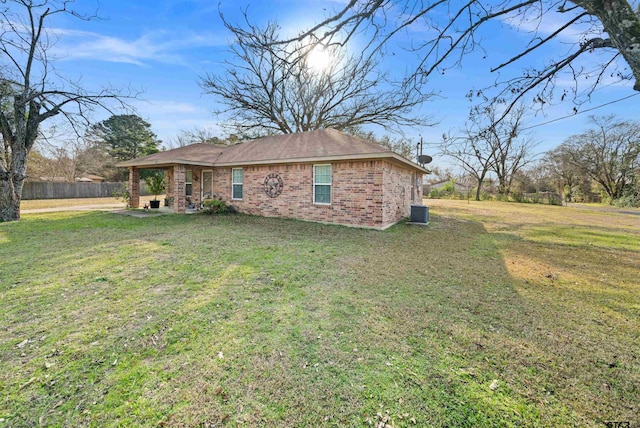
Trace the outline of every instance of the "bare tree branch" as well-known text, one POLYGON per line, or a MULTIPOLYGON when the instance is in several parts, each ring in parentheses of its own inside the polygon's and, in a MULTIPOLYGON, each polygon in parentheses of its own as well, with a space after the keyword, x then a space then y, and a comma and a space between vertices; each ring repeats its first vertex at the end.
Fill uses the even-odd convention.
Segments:
POLYGON ((237 39, 230 49, 234 59, 225 63, 225 69, 219 74, 203 76, 201 85, 205 93, 213 95, 226 107, 216 112, 230 114, 232 130, 241 134, 253 133, 291 133, 323 128, 343 129, 366 124, 375 124, 395 131, 402 125, 424 125, 427 119, 413 115, 413 109, 432 96, 391 81, 386 74, 377 70, 378 62, 374 57, 363 55, 348 55, 338 46, 321 46, 309 39, 285 44, 279 43, 278 26, 272 22, 263 29, 249 25, 249 31, 226 24, 237 39), (313 60, 313 54, 322 54, 324 58, 320 64, 313 60))
MULTIPOLYGON (((493 1, 471 0, 443 1, 408 0, 398 1, 351 1, 337 12, 294 38, 282 42, 299 41, 313 35, 320 43, 338 43, 356 28, 365 36, 372 38, 367 47, 374 51, 380 51, 394 39, 396 45, 403 46, 398 36, 405 29, 414 41, 403 47, 416 55, 416 61, 412 66, 411 77, 417 87, 425 85, 429 77, 436 72, 443 73, 449 68, 460 66, 465 56, 477 50, 483 51, 481 30, 491 22, 502 21, 531 36, 529 43, 507 61, 490 68, 495 73, 528 57, 569 31, 583 32, 584 38, 565 54, 558 54, 542 67, 528 67, 525 74, 516 78, 498 77, 494 86, 477 92, 483 97, 497 88, 497 93, 486 99, 510 103, 504 114, 530 94, 534 99, 545 101, 537 105, 542 106, 555 100, 555 79, 567 72, 576 81, 571 97, 577 105, 585 101, 602 82, 601 77, 610 74, 615 78, 634 81, 634 89, 640 92, 640 6, 634 11, 631 2, 624 0, 573 0, 509 0, 493 1), (583 67, 585 55, 596 51, 608 54, 597 58, 598 66, 583 67), (564 17, 564 21, 549 30, 542 26, 548 16, 564 17), (429 32, 421 38, 411 33, 412 27, 418 23, 429 32), (622 57, 626 63, 628 71, 614 69, 622 57)), ((568 94, 564 90, 559 97, 564 102, 568 94)))
POLYGON ((526 109, 521 105, 516 107, 507 115, 497 110, 497 104, 486 107, 476 107, 471 110, 470 119, 460 137, 453 137, 447 136, 441 144, 441 153, 454 159, 463 169, 477 180, 476 200, 480 200, 480 194, 483 182, 490 172, 495 173, 499 184, 498 190, 501 195, 508 197, 515 176, 531 159, 531 150, 535 144, 527 137, 521 135, 520 131, 526 109))
POLYGON ((55 42, 49 38, 46 26, 52 15, 65 14, 81 19, 89 20, 95 16, 70 9, 73 0, 2 0, 4 8, 0 9, 0 53, 0 131, 3 142, 0 163, 0 221, 18 220, 20 216, 20 202, 23 184, 27 176, 26 171, 28 155, 40 132, 40 124, 62 113, 79 135, 78 125, 89 121, 87 114, 96 108, 111 110, 114 102, 122 107, 126 106, 124 99, 137 96, 131 91, 127 93, 111 88, 106 88, 96 93, 89 93, 78 84, 56 74, 48 55, 55 42))

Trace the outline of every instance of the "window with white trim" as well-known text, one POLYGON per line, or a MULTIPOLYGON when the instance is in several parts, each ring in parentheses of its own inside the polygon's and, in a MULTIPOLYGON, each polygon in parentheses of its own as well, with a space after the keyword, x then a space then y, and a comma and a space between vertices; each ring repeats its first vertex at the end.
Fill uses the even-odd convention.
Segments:
POLYGON ((243 195, 243 172, 242 168, 232 168, 232 199, 237 200, 242 199, 243 195))
POLYGON ((331 168, 331 164, 326 164, 322 165, 313 165, 313 200, 314 204, 331 205, 332 172, 331 168))
POLYGON ((193 171, 191 170, 186 170, 185 177, 185 195, 189 197, 192 196, 192 189, 193 171))

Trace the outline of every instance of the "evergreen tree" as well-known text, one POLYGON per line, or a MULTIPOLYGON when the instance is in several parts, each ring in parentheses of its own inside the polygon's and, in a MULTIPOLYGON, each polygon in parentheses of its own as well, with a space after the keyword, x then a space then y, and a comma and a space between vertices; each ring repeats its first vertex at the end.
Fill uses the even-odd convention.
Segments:
POLYGON ((157 139, 156 134, 151 131, 151 125, 136 115, 113 115, 110 118, 92 126, 89 132, 88 139, 92 140, 102 145, 109 154, 118 162, 129 160, 159 152, 159 145, 161 141, 157 139))

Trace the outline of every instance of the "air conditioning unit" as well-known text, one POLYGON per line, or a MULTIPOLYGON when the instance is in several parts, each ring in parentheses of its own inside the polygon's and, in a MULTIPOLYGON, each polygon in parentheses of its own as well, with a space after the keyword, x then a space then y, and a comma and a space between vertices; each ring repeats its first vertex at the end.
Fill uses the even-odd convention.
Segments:
POLYGON ((411 211, 410 222, 417 224, 428 224, 429 220, 429 207, 421 205, 411 205, 411 211))

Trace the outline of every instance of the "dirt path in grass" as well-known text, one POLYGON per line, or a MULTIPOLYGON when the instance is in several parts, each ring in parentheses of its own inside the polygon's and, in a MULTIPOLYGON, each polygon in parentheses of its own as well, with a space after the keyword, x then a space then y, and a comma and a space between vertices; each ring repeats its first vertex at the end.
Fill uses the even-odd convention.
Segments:
MULTIPOLYGON (((80 199, 62 199, 40 200, 27 200, 22 202, 21 207, 21 214, 29 214, 44 213, 66 211, 96 211, 94 210, 108 211, 122 209, 126 209, 126 204, 122 201, 115 200, 114 198, 91 198, 86 200, 80 199)), ((140 208, 151 200, 154 196, 142 196, 140 199, 140 208)))
POLYGON ((588 205, 569 203, 568 206, 579 209, 591 210, 607 212, 611 212, 630 215, 635 215, 640 216, 640 209, 628 208, 621 208, 610 206, 600 206, 588 205))
POLYGON ((53 207, 48 208, 28 209, 21 209, 21 214, 46 213, 50 212, 71 211, 82 211, 105 210, 124 209, 126 204, 122 203, 121 204, 103 205, 83 205, 75 206, 53 207))

